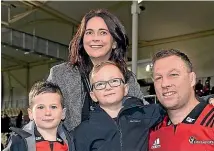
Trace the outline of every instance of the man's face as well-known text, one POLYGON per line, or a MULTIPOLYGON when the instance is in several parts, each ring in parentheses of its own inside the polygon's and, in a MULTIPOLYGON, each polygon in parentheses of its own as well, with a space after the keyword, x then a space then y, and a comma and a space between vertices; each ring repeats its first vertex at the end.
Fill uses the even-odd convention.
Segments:
POLYGON ((46 92, 48 93, 42 93, 38 95, 33 98, 33 102, 32 107, 28 109, 29 118, 32 120, 34 120, 38 128, 43 129, 56 129, 58 126, 61 120, 65 118, 65 109, 62 109, 61 100, 61 96, 57 93, 50 93, 46 92))
MULTIPOLYGON (((98 101, 100 106, 103 107, 104 107, 121 104, 122 107, 122 100, 125 95, 127 95, 128 91, 128 88, 126 84, 122 83, 122 81, 120 81, 121 83, 121 85, 116 87, 112 87, 107 83, 105 88, 101 90, 97 90, 94 88, 93 87, 93 91, 90 93, 92 98, 94 101, 98 101)), ((92 82, 93 84, 101 81, 107 81, 111 80, 113 82, 115 81, 111 79, 119 78, 123 80, 124 82, 124 78, 121 72, 116 66, 112 65, 106 65, 102 67, 101 68, 101 69, 92 76, 92 82)))
POLYGON ((189 102, 190 97, 194 97, 194 92, 193 87, 195 84, 195 76, 194 72, 190 72, 185 63, 180 57, 176 56, 171 56, 164 58, 160 59, 155 62, 153 72, 154 84, 157 96, 160 102, 166 109, 170 110, 174 110, 182 107, 189 102))

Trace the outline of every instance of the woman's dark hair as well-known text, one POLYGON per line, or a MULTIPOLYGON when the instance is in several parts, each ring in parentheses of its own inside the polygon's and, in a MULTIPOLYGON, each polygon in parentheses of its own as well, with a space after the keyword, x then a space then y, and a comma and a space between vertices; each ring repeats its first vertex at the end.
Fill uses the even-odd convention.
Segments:
POLYGON ((85 31, 87 22, 92 18, 95 17, 100 17, 103 19, 107 26, 112 37, 117 44, 116 48, 112 50, 109 60, 114 62, 120 65, 126 74, 127 69, 126 60, 125 61, 126 56, 126 52, 129 44, 128 42, 128 38, 126 34, 124 26, 121 23, 116 16, 115 16, 106 10, 100 9, 98 10, 92 10, 84 16, 78 29, 76 34, 73 39, 70 43, 69 48, 69 63, 74 66, 78 66, 80 70, 80 72, 83 72, 88 76, 93 67, 92 61, 90 59, 83 46, 83 38, 85 31))

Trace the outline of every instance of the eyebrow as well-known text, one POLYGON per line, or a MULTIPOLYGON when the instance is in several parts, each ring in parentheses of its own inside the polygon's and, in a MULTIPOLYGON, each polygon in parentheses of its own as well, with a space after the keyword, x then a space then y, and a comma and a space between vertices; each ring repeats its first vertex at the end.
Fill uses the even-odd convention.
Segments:
MULTIPOLYGON (((53 103, 55 104, 48 104, 51 105, 59 105, 57 104, 53 103)), ((41 105, 46 105, 44 104, 37 104, 38 106, 41 105)))
MULTIPOLYGON (((100 28, 97 30, 101 31, 99 30, 104 30, 109 32, 109 30, 108 29, 100 28)), ((95 29, 89 29, 91 28, 84 30, 86 31, 93 31, 95 29)))
MULTIPOLYGON (((176 69, 175 68, 171 69, 168 73, 172 73, 171 72, 175 71, 180 73, 181 72, 176 69)), ((155 76, 161 76, 161 74, 160 73, 156 73, 156 74, 153 75, 155 76)))
POLYGON ((180 71, 174 68, 175 69, 170 70, 169 73, 173 72, 174 71, 181 73, 180 72, 180 71))

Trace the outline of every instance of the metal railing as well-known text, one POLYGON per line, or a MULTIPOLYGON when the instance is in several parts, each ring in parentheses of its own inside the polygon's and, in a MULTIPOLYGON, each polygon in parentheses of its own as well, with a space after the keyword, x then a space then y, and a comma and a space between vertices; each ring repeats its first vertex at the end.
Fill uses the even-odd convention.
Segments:
POLYGON ((22 108, 26 107, 26 102, 29 100, 25 99, 17 99, 12 101, 4 100, 1 108, 3 109, 12 108, 22 108))
POLYGON ((68 56, 68 46, 63 44, 46 39, 40 37, 10 28, 6 27, 2 27, 1 30, 2 37, 1 42, 4 45, 10 46, 14 48, 15 49, 20 49, 27 52, 32 53, 30 52, 35 53, 40 55, 44 55, 51 58, 54 58, 62 60, 67 60, 68 56))
POLYGON ((147 95, 143 97, 146 99, 150 98, 154 98, 154 103, 157 104, 158 100, 157 101, 157 96, 155 95, 147 95))

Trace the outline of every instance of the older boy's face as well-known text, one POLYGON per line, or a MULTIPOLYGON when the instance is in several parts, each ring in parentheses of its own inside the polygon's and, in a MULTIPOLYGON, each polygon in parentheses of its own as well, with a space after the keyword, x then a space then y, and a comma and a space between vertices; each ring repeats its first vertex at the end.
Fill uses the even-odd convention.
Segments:
MULTIPOLYGON (((128 90, 128 89, 127 85, 121 82, 121 85, 116 87, 112 87, 107 83, 105 88, 101 90, 97 90, 94 88, 93 87, 93 92, 91 92, 91 96, 94 101, 98 101, 100 106, 103 107, 105 106, 106 107, 108 106, 122 104, 122 101, 121 101, 126 94, 127 96, 128 90)), ((124 82, 124 78, 121 72, 116 66, 112 65, 105 65, 97 72, 92 76, 92 83, 95 83, 101 81, 108 81, 115 78, 121 78, 124 82)))
POLYGON ((34 120, 38 128, 43 129, 53 129, 57 128, 61 120, 65 118, 65 114, 61 104, 61 97, 59 94, 55 93, 43 93, 38 95, 33 98, 33 103, 31 108, 29 109, 28 110, 29 118, 32 120, 34 120))

